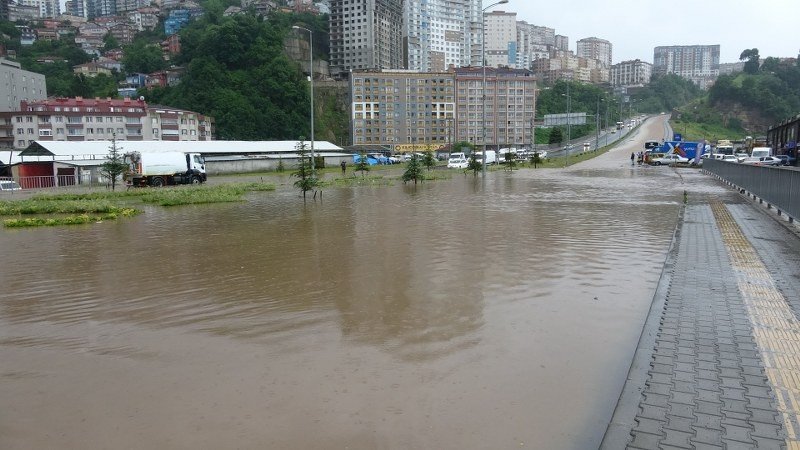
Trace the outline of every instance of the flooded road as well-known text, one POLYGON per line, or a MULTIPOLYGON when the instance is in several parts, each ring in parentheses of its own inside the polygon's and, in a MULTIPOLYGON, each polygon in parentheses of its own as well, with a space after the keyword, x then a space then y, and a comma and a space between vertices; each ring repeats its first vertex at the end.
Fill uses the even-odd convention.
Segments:
POLYGON ((485 181, 457 174, 450 180, 403 186, 326 189, 323 202, 303 202, 293 188, 251 194, 243 203, 147 210, 142 216, 110 223, 52 229, 0 230, 2 300, 0 304, 0 448, 253 449, 374 449, 597 448, 620 393, 676 225, 683 190, 679 173, 670 168, 630 167, 629 152, 641 150, 644 140, 663 137, 662 122, 651 121, 620 149, 567 170, 520 170, 513 173, 491 172, 485 181))

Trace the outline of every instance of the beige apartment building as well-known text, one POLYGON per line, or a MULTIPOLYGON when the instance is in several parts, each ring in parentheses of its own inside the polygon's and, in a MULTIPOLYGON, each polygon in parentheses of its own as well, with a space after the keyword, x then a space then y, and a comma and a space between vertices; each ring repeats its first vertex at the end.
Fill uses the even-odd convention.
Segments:
POLYGON ((90 141, 115 139, 125 141, 161 140, 166 141, 207 141, 213 139, 213 119, 198 113, 174 108, 148 104, 143 100, 129 99, 86 99, 74 97, 21 102, 19 111, 0 112, 0 147, 23 149, 35 141, 90 141))
POLYGON ((455 114, 455 82, 452 72, 419 72, 400 70, 382 70, 384 71, 354 72, 350 75, 351 109, 351 129, 352 143, 357 146, 383 147, 387 150, 402 151, 414 151, 433 150, 447 144, 452 139, 455 114))
POLYGON ((486 144, 493 147, 522 146, 530 144, 535 106, 536 81, 532 72, 528 70, 486 67, 486 99, 483 98, 483 67, 465 67, 437 73, 420 73, 408 71, 393 71, 353 72, 350 79, 353 145, 396 151, 412 151, 435 150, 458 141, 466 141, 479 145, 486 144))
POLYGON ((481 67, 454 68, 453 74, 455 79, 456 95, 456 108, 455 141, 466 141, 480 146, 485 145, 496 148, 531 145, 533 121, 536 105, 536 94, 537 86, 533 71, 522 69, 500 68, 486 68, 484 100, 484 73, 481 67))

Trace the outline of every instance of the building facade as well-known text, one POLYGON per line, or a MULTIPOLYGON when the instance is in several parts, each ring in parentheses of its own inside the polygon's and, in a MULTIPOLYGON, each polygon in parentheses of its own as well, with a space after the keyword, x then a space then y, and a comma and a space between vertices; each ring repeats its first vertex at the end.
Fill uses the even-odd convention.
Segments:
POLYGON ((486 65, 490 67, 517 67, 517 32, 516 13, 512 12, 497 11, 493 11, 485 14, 485 57, 486 65))
POLYGON ((351 70, 400 69, 404 67, 403 56, 403 0, 332 0, 329 21, 331 72, 342 73, 351 70))
POLYGON ((535 109, 537 83, 532 71, 507 68, 486 68, 485 100, 484 96, 483 67, 455 68, 453 72, 455 81, 456 95, 456 117, 454 133, 454 142, 467 141, 479 146, 486 145, 491 148, 518 147, 530 145, 533 129, 533 121, 535 109))
POLYGON ((612 86, 643 86, 648 84, 652 75, 652 64, 637 59, 622 62, 611 66, 611 82, 612 86))
POLYGON ((597 60, 607 68, 610 68, 612 64, 612 43, 606 40, 593 37, 577 40, 577 49, 576 54, 578 57, 597 60))
POLYGON ((145 100, 119 99, 86 99, 75 97, 20 102, 19 111, 0 112, 0 131, 0 146, 22 150, 35 141, 87 141, 116 139, 123 141, 160 140, 177 141, 198 141, 213 140, 213 119, 197 113, 168 107, 146 105, 145 100))
POLYGON ((720 45, 692 45, 690 46, 663 46, 654 48, 653 74, 667 74, 672 73, 692 81, 703 89, 710 86, 719 74, 720 45))
POLYGON ((452 73, 439 72, 386 71, 356 72, 350 73, 351 111, 351 132, 353 146, 382 146, 396 150, 401 149, 422 151, 428 149, 435 149, 448 143, 452 139, 455 114, 455 99, 454 78, 452 73))
POLYGON ((350 76, 352 141, 354 145, 396 151, 424 151, 435 150, 459 141, 466 141, 478 145, 487 145, 495 148, 530 145, 535 107, 536 80, 531 71, 508 68, 486 68, 486 98, 483 97, 483 67, 463 67, 444 72, 383 71, 353 72, 350 76))
POLYGON ((404 11, 404 41, 406 68, 413 70, 429 72, 440 72, 452 67, 471 65, 470 49, 472 45, 472 36, 470 32, 473 27, 474 10, 480 7, 480 0, 406 0, 404 11))
POLYGON ((2 58, 0 58, 0 111, 19 111, 21 101, 35 101, 47 99, 47 92, 45 75, 23 70, 20 63, 2 58))

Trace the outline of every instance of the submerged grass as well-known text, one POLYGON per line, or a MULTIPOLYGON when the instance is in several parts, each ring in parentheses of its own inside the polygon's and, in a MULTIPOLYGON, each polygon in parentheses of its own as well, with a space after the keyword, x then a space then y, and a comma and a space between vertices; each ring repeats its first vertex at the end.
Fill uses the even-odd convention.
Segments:
POLYGON ((131 208, 124 208, 117 211, 99 215, 80 214, 75 216, 55 217, 35 217, 29 218, 7 219, 3 221, 5 227, 12 228, 47 226, 74 225, 101 222, 107 220, 114 220, 120 217, 127 217, 135 215, 142 211, 131 208))
POLYGON ((3 222, 6 227, 26 227, 66 225, 97 222, 135 215, 141 212, 130 204, 140 202, 165 206, 170 206, 241 201, 246 192, 275 190, 275 185, 263 183, 234 183, 214 186, 185 186, 173 188, 151 188, 106 192, 96 192, 77 194, 49 194, 37 195, 29 199, 22 200, 0 201, 0 216, 47 215, 55 217, 44 217, 7 219, 3 222), (63 214, 78 214, 64 217, 63 214))

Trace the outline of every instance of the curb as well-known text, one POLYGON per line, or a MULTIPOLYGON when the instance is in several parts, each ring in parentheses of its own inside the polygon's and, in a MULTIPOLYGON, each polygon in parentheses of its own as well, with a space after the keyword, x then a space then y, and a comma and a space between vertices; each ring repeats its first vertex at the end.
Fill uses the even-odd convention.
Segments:
POLYGON ((679 214, 678 223, 674 232, 661 275, 634 355, 628 373, 626 380, 614 411, 599 448, 605 450, 615 450, 626 447, 630 440, 632 431, 635 425, 635 418, 638 412, 642 393, 645 387, 655 350, 656 339, 658 334, 679 250, 679 240, 682 230, 686 205, 682 204, 679 214))

